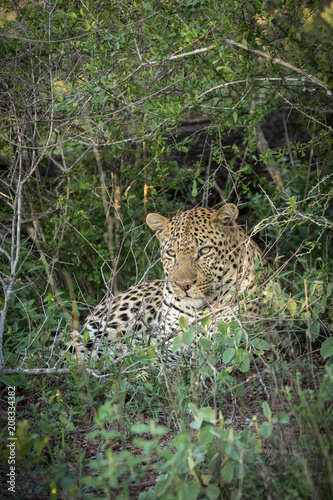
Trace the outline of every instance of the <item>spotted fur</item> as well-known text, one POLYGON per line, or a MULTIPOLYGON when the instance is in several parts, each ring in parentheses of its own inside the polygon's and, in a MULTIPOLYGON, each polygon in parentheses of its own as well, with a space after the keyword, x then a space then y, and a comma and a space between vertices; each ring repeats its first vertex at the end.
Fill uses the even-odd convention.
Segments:
POLYGON ((118 296, 114 301, 108 295, 86 320, 83 331, 88 331, 90 340, 88 344, 94 358, 101 350, 104 344, 108 344, 117 356, 122 352, 124 345, 129 342, 136 344, 141 341, 144 334, 150 343, 157 343, 179 329, 179 317, 183 315, 189 324, 196 323, 206 311, 211 312, 214 320, 222 320, 228 322, 234 319, 239 309, 239 297, 247 290, 243 312, 252 319, 260 314, 259 301, 251 299, 251 294, 257 287, 258 276, 255 272, 255 267, 265 265, 262 252, 257 245, 237 224, 238 208, 232 204, 227 204, 218 210, 197 208, 180 213, 170 220, 154 212, 147 216, 147 224, 155 232, 160 244, 161 260, 166 278, 148 283, 142 283, 118 296))

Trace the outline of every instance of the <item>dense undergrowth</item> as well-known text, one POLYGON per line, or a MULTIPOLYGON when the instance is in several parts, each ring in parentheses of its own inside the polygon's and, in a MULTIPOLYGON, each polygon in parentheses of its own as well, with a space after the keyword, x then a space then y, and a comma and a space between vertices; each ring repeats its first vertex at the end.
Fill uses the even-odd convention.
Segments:
MULTIPOLYGON (((22 374, 5 382, 16 385, 17 440, 16 445, 16 498, 136 498, 145 499, 232 498, 327 498, 332 492, 332 415, 333 373, 332 363, 325 364, 324 359, 316 353, 303 352, 292 360, 268 355, 259 354, 247 374, 232 370, 234 363, 208 377, 204 369, 204 381, 193 371, 184 376, 164 373, 162 378, 152 376, 146 381, 123 376, 118 382, 115 377, 101 381, 72 367, 72 377, 32 377, 22 374)), ((8 448, 2 451, 2 467, 8 459, 8 448)), ((5 425, 1 431, 2 442, 6 442, 7 430, 5 425)), ((6 399, 5 390, 1 396, 6 399)))
POLYGON ((48 1, 42 2, 2 2, 0 17, 3 68, 0 77, 0 285, 1 447, 2 498, 29 499, 201 499, 321 499, 333 498, 332 431, 333 358, 332 203, 332 2, 291 0, 250 2, 203 0, 84 2, 48 1), (168 217, 193 206, 219 207, 226 202, 236 203, 240 212, 239 222, 264 250, 270 269, 258 290, 263 302, 262 315, 250 326, 240 320, 216 326, 213 336, 208 339, 209 316, 195 327, 181 319, 172 347, 177 354, 192 348, 194 354, 172 365, 162 363, 147 340, 147 349, 131 349, 121 363, 110 358, 106 350, 100 360, 81 366, 63 350, 72 330, 79 329, 88 313, 108 293, 118 293, 146 279, 162 278, 157 242, 145 225, 146 213, 157 212, 168 217), (10 466, 15 467, 15 493, 10 488, 10 466))

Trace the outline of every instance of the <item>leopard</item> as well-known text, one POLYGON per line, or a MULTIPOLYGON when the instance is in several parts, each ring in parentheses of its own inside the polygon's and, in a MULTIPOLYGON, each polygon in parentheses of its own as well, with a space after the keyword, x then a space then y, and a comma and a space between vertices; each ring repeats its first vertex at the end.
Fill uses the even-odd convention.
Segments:
MULTIPOLYGON (((229 323, 236 320, 242 304, 242 317, 252 321, 260 315, 261 299, 255 293, 258 287, 258 268, 262 270, 268 265, 263 252, 258 245, 237 223, 239 211, 234 204, 228 203, 217 209, 196 207, 179 213, 170 219, 157 213, 149 213, 146 218, 147 226, 155 233, 160 245, 160 257, 165 277, 149 282, 142 282, 127 291, 120 293, 115 299, 109 292, 105 297, 87 318, 79 338, 79 350, 81 354, 87 348, 91 358, 97 358, 106 344, 111 350, 114 357, 124 352, 123 345, 141 346, 144 338, 147 345, 158 345, 167 341, 167 349, 171 351, 174 337, 179 334, 180 329, 179 325, 181 316, 187 325, 197 325, 204 316, 213 318, 212 326, 217 322, 229 323)), ((211 326, 210 331, 215 329, 211 326)))

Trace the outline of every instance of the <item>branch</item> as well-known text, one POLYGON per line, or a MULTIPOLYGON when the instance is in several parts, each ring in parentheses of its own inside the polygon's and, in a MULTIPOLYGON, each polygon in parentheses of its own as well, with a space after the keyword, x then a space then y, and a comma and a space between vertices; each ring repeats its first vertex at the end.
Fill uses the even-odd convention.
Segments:
MULTIPOLYGON (((260 50, 254 48, 249 45, 246 46, 241 43, 235 41, 231 39, 226 38, 225 41, 231 45, 233 45, 253 53, 270 60, 274 63, 279 64, 300 74, 310 81, 316 84, 325 89, 327 96, 333 97, 333 93, 329 86, 314 76, 299 68, 289 63, 260 50)), ((192 51, 177 55, 171 56, 166 60, 172 60, 208 51, 218 46, 214 43, 213 45, 192 51)))
POLYGON ((57 210, 55 210, 52 208, 48 208, 46 212, 42 213, 37 215, 37 214, 32 217, 28 219, 22 220, 21 223, 24 224, 30 223, 32 222, 46 218, 49 214, 53 213, 57 210))
POLYGON ((26 369, 19 368, 15 369, 5 369, 0 372, 7 375, 16 375, 20 373, 23 373, 27 375, 41 375, 41 374, 45 375, 64 374, 70 374, 71 372, 69 368, 32 368, 26 369))
POLYGON ((214 48, 216 48, 216 44, 206 47, 185 53, 184 53, 177 55, 172 56, 167 60, 172 60, 180 58, 199 53, 205 52, 214 48))
POLYGON ((312 75, 301 69, 296 67, 289 63, 284 61, 280 58, 274 57, 267 53, 257 49, 255 49, 249 45, 246 46, 240 43, 230 39, 225 39, 226 42, 232 45, 234 45, 248 51, 270 60, 274 63, 276 63, 288 68, 300 74, 312 82, 315 83, 326 90, 327 96, 332 97, 333 93, 330 89, 328 85, 312 75))

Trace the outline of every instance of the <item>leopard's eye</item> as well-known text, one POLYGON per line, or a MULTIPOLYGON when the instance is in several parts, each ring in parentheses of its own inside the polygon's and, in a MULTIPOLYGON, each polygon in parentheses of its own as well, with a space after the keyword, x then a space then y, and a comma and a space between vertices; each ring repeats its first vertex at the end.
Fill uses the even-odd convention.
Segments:
POLYGON ((166 251, 167 256, 172 257, 172 258, 176 256, 176 252, 174 250, 170 249, 171 250, 166 251))
POLYGON ((201 256, 209 254, 211 250, 211 247, 205 247, 201 248, 198 252, 198 255, 201 256))

